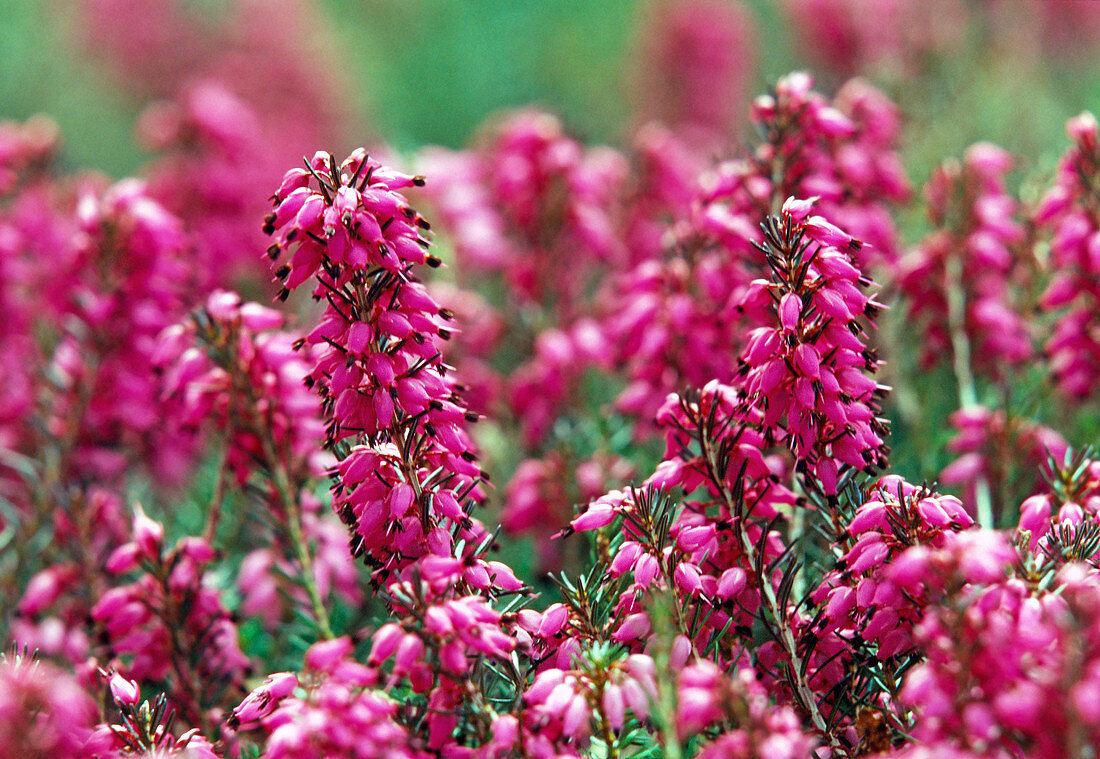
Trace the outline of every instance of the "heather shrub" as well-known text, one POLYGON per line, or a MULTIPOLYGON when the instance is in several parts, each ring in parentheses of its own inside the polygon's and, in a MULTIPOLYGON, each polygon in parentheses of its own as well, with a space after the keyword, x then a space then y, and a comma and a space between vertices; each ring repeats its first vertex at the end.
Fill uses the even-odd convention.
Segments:
MULTIPOLYGON (((908 94, 976 44, 967 34, 1008 34, 1006 8, 947 1, 930 10, 904 3, 786 2, 777 6, 821 76, 795 70, 747 97, 766 38, 749 4, 686 0, 652 4, 632 45, 647 58, 632 79, 633 116, 623 138, 598 145, 548 108, 529 106, 490 116, 465 147, 346 147, 347 91, 333 72, 338 41, 305 1, 272 14, 262 3, 240 2, 216 25, 203 24, 188 3, 81 2, 79 11, 144 107, 135 129, 156 155, 131 177, 115 180, 67 164, 60 130, 46 117, 0 123, 0 345, 0 636, 0 756, 244 759, 596 757, 1092 757, 1100 745, 1100 461, 1094 449, 1100 364, 1100 126, 1088 111, 1068 118, 1059 155, 1017 155, 986 136, 913 172, 921 118, 908 94), (133 35, 113 23, 124 10, 136 21, 133 35)), ((1068 45, 1064 12, 1050 4, 1017 31, 1045 51, 1068 45)))

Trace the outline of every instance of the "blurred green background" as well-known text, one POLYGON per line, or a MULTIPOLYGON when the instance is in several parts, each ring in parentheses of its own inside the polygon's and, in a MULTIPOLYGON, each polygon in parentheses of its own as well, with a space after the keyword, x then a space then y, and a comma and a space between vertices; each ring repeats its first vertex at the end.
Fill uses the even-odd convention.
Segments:
MULTIPOLYGON (((404 151, 424 144, 463 145, 486 116, 500 109, 535 103, 562 114, 567 124, 587 141, 622 143, 631 123, 631 102, 638 88, 639 32, 652 3, 639 0, 542 0, 535 2, 500 0, 323 0, 319 4, 335 41, 326 47, 326 65, 350 82, 348 111, 364 140, 381 138, 404 151)), ((1067 116, 1100 104, 1096 46, 1075 45, 1075 55, 1042 59, 1010 37, 977 23, 964 30, 965 45, 928 63, 920 77, 900 77, 883 70, 865 72, 902 105, 908 121, 906 157, 915 180, 922 181, 934 163, 977 140, 993 140, 1032 162, 1057 154, 1064 143, 1062 126, 1067 116)), ((95 167, 117 176, 134 171, 144 159, 133 138, 133 125, 143 103, 125 90, 81 38, 75 5, 57 0, 0 0, 0 117, 20 120, 40 111, 50 113, 62 127, 66 160, 76 167, 95 167)), ((792 69, 813 67, 814 56, 795 42, 781 2, 748 1, 759 28, 754 92, 792 69)), ((197 13, 215 25, 228 0, 190 0, 197 13)), ((1005 1, 983 5, 1010 6, 1025 20, 1045 0, 1005 1)), ((839 80, 818 70, 818 81, 828 89, 839 80)))

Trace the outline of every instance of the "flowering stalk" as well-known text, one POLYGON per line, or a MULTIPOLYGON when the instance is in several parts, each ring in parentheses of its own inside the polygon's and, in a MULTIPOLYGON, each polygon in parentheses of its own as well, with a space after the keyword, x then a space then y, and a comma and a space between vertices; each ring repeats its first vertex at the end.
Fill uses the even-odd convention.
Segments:
POLYGON ((272 256, 292 251, 291 259, 276 272, 286 285, 282 295, 316 275, 315 298, 328 303, 321 324, 304 339, 317 350, 309 381, 320 395, 329 424, 326 443, 339 457, 333 507, 353 532, 353 553, 364 558, 382 583, 423 555, 451 555, 454 534, 476 537, 478 529, 468 515, 469 504, 480 499, 483 475, 464 425, 478 418, 464 406, 438 345, 451 336, 450 312, 437 304, 413 275, 415 264, 438 266, 441 261, 428 253, 428 242, 419 235, 429 224, 410 208, 400 189, 423 183, 423 179, 393 172, 358 150, 339 166, 331 155, 318 153, 304 170, 289 171, 275 199, 275 212, 268 217, 267 230, 277 234, 272 256), (349 448, 347 438, 362 441, 349 448))
MULTIPOLYGON (((780 595, 767 578, 761 578, 759 585, 770 618, 769 629, 781 645, 787 659, 787 676, 798 704, 808 715, 815 728, 827 739, 834 750, 844 752, 843 743, 832 733, 818 706, 817 698, 805 678, 805 669, 797 640, 789 624, 789 597, 780 595)), ((701 429, 699 442, 711 482, 717 486, 722 499, 730 513, 735 515, 738 521, 737 535, 748 565, 754 567, 763 567, 764 560, 757 546, 743 527, 744 521, 748 515, 745 510, 744 491, 735 492, 726 483, 726 479, 720 474, 728 464, 720 460, 714 440, 701 429)), ((790 584, 784 584, 789 594, 790 584)), ((793 579, 794 568, 788 576, 793 579)))
POLYGON ((185 537, 168 549, 164 544, 164 526, 147 516, 140 506, 136 506, 130 541, 116 548, 107 561, 106 571, 117 575, 141 569, 139 577, 131 584, 117 586, 103 593, 91 611, 91 617, 98 626, 114 666, 137 680, 160 682, 189 722, 214 736, 224 700, 236 699, 251 661, 239 649, 237 628, 216 591, 204 584, 204 575, 217 554, 201 538, 185 537))
POLYGON ((165 695, 160 693, 150 701, 141 701, 138 684, 116 673, 112 675, 101 671, 104 676, 109 677, 109 692, 113 707, 117 709, 120 723, 100 723, 84 744, 82 756, 88 759, 123 759, 128 756, 180 757, 184 759, 220 759, 211 744, 194 727, 177 737, 172 732, 176 714, 165 695))
MULTIPOLYGON (((323 639, 331 639, 335 637, 330 619, 323 599, 317 586, 312 557, 308 542, 303 534, 302 523, 302 512, 299 498, 292 490, 285 470, 279 465, 272 470, 272 481, 287 516, 287 525, 290 539, 302 569, 301 579, 309 596, 314 619, 317 624, 318 631, 323 639)), ((265 448, 269 454, 274 454, 270 440, 265 439, 265 448)))
MULTIPOLYGON (((975 372, 998 379, 1033 355, 1028 325, 1012 298, 1012 283, 1025 277, 1027 235, 1014 217, 1019 203, 1008 193, 1005 179, 1014 162, 1006 151, 985 142, 969 146, 962 161, 949 160, 937 167, 925 189, 928 216, 935 229, 899 263, 899 286, 910 299, 910 311, 925 331, 921 362, 929 366, 949 351, 962 414, 971 413, 978 407, 975 372)), ((987 476, 977 477, 973 490, 979 523, 992 528, 995 517, 992 490, 987 476)))
MULTIPOLYGON (((964 323, 966 303, 962 282, 962 264, 957 258, 950 258, 947 263, 947 275, 946 288, 948 307, 948 322, 952 348, 952 364, 958 390, 960 409, 965 412, 973 410, 979 406, 970 364, 970 345, 964 323)), ((984 475, 979 475, 975 482, 975 503, 979 525, 991 529, 995 527, 990 484, 984 475)))
POLYGON ((218 476, 204 534, 214 537, 230 472, 242 486, 255 468, 267 477, 276 508, 284 518, 287 534, 300 568, 298 578, 308 596, 313 618, 320 635, 327 640, 334 636, 324 600, 318 586, 308 536, 304 534, 302 502, 311 479, 323 473, 323 462, 315 450, 322 438, 319 402, 301 384, 309 365, 293 352, 293 335, 274 331, 283 325, 283 317, 277 312, 253 303, 242 303, 238 295, 223 291, 214 291, 190 324, 175 325, 162 334, 157 357, 165 374, 166 396, 176 402, 183 426, 194 427, 212 417, 224 430, 229 443, 218 476))

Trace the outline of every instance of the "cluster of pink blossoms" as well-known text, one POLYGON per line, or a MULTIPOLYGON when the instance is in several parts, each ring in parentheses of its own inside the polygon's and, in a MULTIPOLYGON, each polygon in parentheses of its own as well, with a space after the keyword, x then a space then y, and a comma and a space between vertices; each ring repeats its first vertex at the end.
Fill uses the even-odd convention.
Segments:
POLYGON ((1095 209, 1096 183, 1100 173, 1100 129, 1094 116, 1086 112, 1070 120, 1066 129, 1074 144, 1060 162, 1056 185, 1047 192, 1035 214, 1034 221, 1038 226, 1051 232, 1050 259, 1053 275, 1041 299, 1041 306, 1047 311, 1064 310, 1045 346, 1050 357, 1051 369, 1062 391, 1069 397, 1080 400, 1090 396, 1100 377, 1100 343, 1097 339, 1097 317, 1100 300, 1100 222, 1095 209))
MULTIPOLYGON (((302 382, 311 369, 307 353, 294 349, 300 336, 284 330, 283 314, 255 303, 243 303, 237 294, 216 289, 193 318, 162 331, 155 360, 163 373, 163 392, 172 420, 182 428, 210 434, 203 426, 213 424, 226 441, 221 477, 232 475, 241 488, 257 477, 266 476, 266 501, 281 522, 295 520, 307 540, 316 541, 317 549, 310 564, 321 597, 327 597, 330 588, 351 604, 362 601, 353 560, 347 553, 344 532, 334 514, 325 514, 309 486, 325 474, 334 459, 320 447, 325 436, 320 401, 302 382), (280 483, 294 492, 279 493, 280 483)), ((302 591, 284 580, 297 574, 286 561, 287 536, 278 536, 271 547, 256 548, 242 560, 238 583, 244 595, 242 611, 259 615, 273 628, 283 616, 286 596, 302 600, 302 591)), ((208 516, 205 536, 214 539, 221 516, 221 503, 208 516)))
POLYGON ((34 759, 53 759, 57 757, 77 757, 93 727, 97 714, 95 704, 75 678, 48 663, 36 661, 27 656, 17 654, 0 657, 0 745, 8 755, 34 759))
POLYGON ((228 437, 227 464, 241 484, 247 481, 253 468, 273 454, 298 478, 323 475, 330 462, 318 449, 325 434, 318 399, 301 383, 309 368, 307 357, 294 350, 295 334, 283 331, 284 317, 279 312, 255 303, 243 303, 237 294, 216 289, 193 320, 168 327, 161 333, 154 363, 164 372, 163 391, 165 397, 178 403, 179 424, 191 430, 212 422, 228 437), (264 449, 269 443, 274 450, 264 449))
MULTIPOLYGON (((916 648, 913 631, 930 599, 928 589, 905 593, 891 577, 892 565, 902 553, 912 546, 941 547, 950 533, 970 528, 974 523, 958 499, 911 485, 894 474, 877 481, 845 527, 848 551, 838 559, 838 568, 827 573, 810 596, 822 611, 815 623, 806 628, 805 634, 823 638, 835 638, 841 649, 852 649, 839 663, 850 667, 861 658, 900 663, 916 648)), ((835 685, 839 677, 825 678, 814 686, 823 693, 835 685)))
MULTIPOLYGON (((940 479, 945 485, 966 487, 967 501, 974 502, 974 492, 979 481, 985 480, 995 492, 1015 491, 1021 487, 1017 480, 1022 478, 1024 492, 1031 494, 1049 471, 1048 462, 1051 456, 1057 461, 1064 458, 1068 450, 1068 443, 1057 431, 1040 423, 1008 416, 1003 409, 991 410, 982 405, 960 410, 951 414, 950 421, 957 433, 947 444, 948 451, 959 456, 941 471, 940 479)), ((1010 504, 998 504, 1004 508, 1010 504)))
POLYGON ((466 502, 480 498, 482 473, 465 427, 478 416, 466 408, 438 348, 451 336, 451 312, 441 307, 412 275, 413 265, 438 265, 420 234, 428 226, 399 191, 424 181, 383 167, 360 149, 338 166, 331 155, 317 153, 307 168, 289 171, 275 197, 275 209, 266 224, 275 237, 271 256, 290 255, 276 273, 285 283, 284 295, 316 275, 315 297, 328 303, 320 324, 304 339, 314 347, 314 365, 308 380, 321 396, 329 420, 328 445, 340 455, 334 507, 354 534, 353 553, 363 556, 383 577, 428 553, 451 554, 452 528, 464 533, 472 527, 466 502), (348 437, 361 442, 348 447, 348 437))
POLYGON ((176 453, 183 443, 159 424, 159 384, 149 370, 159 333, 182 314, 190 276, 184 260, 190 242, 179 220, 148 196, 143 182, 127 179, 105 190, 80 193, 74 215, 78 227, 58 268, 39 272, 39 276, 64 284, 52 289, 62 332, 52 359, 60 391, 49 406, 47 422, 54 437, 75 439, 69 466, 105 483, 119 477, 133 458, 141 456, 166 476, 180 478, 188 460, 176 453), (96 265, 110 261, 110 268, 96 265))
POLYGON ((717 0, 686 0, 652 7, 641 37, 641 55, 645 62, 635 85, 639 92, 640 119, 653 119, 671 128, 699 150, 727 148, 739 131, 741 115, 749 95, 748 89, 756 55, 755 20, 743 3, 717 0))
POLYGON ((883 94, 864 81, 855 78, 843 87, 831 101, 813 89, 813 77, 801 71, 779 79, 772 94, 759 96, 753 101, 751 117, 766 139, 749 157, 721 163, 704 181, 702 196, 686 234, 712 237, 731 250, 747 252, 751 240, 758 239, 755 227, 787 197, 818 198, 818 212, 869 245, 861 255, 876 263, 891 263, 897 255, 897 240, 888 205, 905 201, 912 190, 896 149, 900 128, 898 109, 883 94))
POLYGON ((1007 190, 1005 178, 1013 163, 1008 153, 992 144, 982 143, 968 147, 962 162, 949 161, 938 167, 924 190, 928 216, 936 229, 899 263, 898 284, 911 301, 910 312, 924 327, 925 343, 921 356, 922 363, 929 367, 958 349, 951 331, 962 330, 970 343, 974 369, 993 377, 1032 358, 1034 353, 1027 323, 1012 295, 1016 283, 1026 279, 1028 262, 1019 254, 1025 243, 1025 230, 1016 218, 1018 205, 1007 190), (958 325, 950 324, 956 308, 958 325), (954 297, 962 300, 961 307, 951 302, 954 297))
MULTIPOLYGON (((907 199, 910 188, 895 149, 899 130, 897 109, 880 93, 858 79, 848 83, 831 103, 812 89, 813 81, 807 74, 793 74, 779 81, 774 95, 762 96, 753 103, 752 119, 765 138, 751 155, 725 162, 702 174, 685 202, 679 193, 653 209, 657 218, 672 212, 673 227, 659 226, 661 244, 640 247, 655 248, 655 255, 616 277, 606 306, 607 342, 621 347, 614 360, 629 382, 616 405, 644 421, 654 415, 667 394, 688 385, 700 387, 712 379, 731 377, 751 328, 759 325, 746 318, 740 305, 752 281, 768 271, 752 244, 761 241, 760 224, 789 197, 816 198, 815 212, 867 243, 859 254, 877 262, 890 262, 897 256, 896 234, 886 204, 907 199)), ((631 222, 639 230, 649 218, 638 215, 631 222)), ((662 182, 679 182, 668 170, 661 175, 662 182)), ((657 185, 652 191, 669 191, 657 185)))
POLYGON ((107 642, 104 658, 115 669, 143 682, 157 682, 191 725, 205 727, 220 722, 227 704, 239 699, 245 676, 252 666, 239 647, 237 628, 217 591, 207 584, 204 577, 217 554, 202 538, 186 537, 170 548, 164 545, 164 526, 145 515, 139 506, 134 518, 131 540, 118 547, 107 560, 106 571, 116 575, 139 571, 138 580, 106 590, 92 608, 91 617, 107 642), (193 651, 204 652, 198 660, 193 659, 193 651))
MULTIPOLYGON (((1003 390, 1033 352, 1024 314, 1032 278, 1043 275, 1038 243, 1051 231, 1050 263, 1058 267, 1040 305, 1065 312, 1048 347, 1055 379, 1069 395, 1086 396, 1094 332, 1096 121, 1080 116, 1069 124, 1074 146, 1028 226, 1007 184, 1008 154, 987 144, 944 166, 928 185, 930 217, 938 230, 900 265, 891 207, 910 195, 897 147, 898 111, 882 94, 857 80, 831 99, 805 73, 784 78, 751 110, 762 140, 749 152, 708 169, 709 152, 735 133, 727 111, 748 65, 742 50, 707 50, 744 32, 733 21, 741 6, 675 3, 652 31, 654 50, 681 49, 683 107, 634 139, 638 170, 612 148, 586 148, 553 117, 526 110, 498 122, 476 150, 424 159, 441 178, 424 190, 437 206, 462 265, 498 277, 505 294, 458 271, 453 280, 421 282, 422 265, 436 269, 428 222, 409 204, 425 179, 390 169, 360 149, 338 163, 328 152, 285 174, 262 228, 284 302, 304 284, 318 303, 300 334, 289 317, 215 287, 261 258, 253 217, 259 184, 286 143, 311 135, 328 119, 290 52, 298 35, 249 1, 218 54, 215 77, 168 59, 150 87, 176 103, 156 105, 142 120, 143 135, 170 154, 150 169, 150 181, 52 180, 53 133, 38 123, 0 131, 0 304, 13 311, 0 370, 0 591, 12 597, 5 633, 77 677, 17 656, 0 661, 0 753, 38 756, 308 759, 334 756, 494 759, 633 755, 764 758, 1086 755, 1100 740, 1100 468, 1039 421, 964 399, 1003 390), (951 348, 963 405, 945 477, 968 487, 962 499, 910 483, 889 468, 871 266, 877 278, 900 275, 934 347, 951 348), (220 461, 200 538, 165 480, 179 478, 206 444, 220 461), (559 593, 536 597, 544 579, 517 575, 478 516, 533 535, 559 593), (256 34, 284 86, 255 112, 254 74, 233 57, 256 34), (521 462, 494 501, 470 425, 507 407, 512 417, 480 440, 503 469, 521 462), (997 513, 1015 535, 975 527, 980 490, 997 491, 997 513), (639 485, 627 485, 656 431, 664 455, 639 485), (151 517, 119 495, 142 487, 139 468, 158 474, 148 486, 151 517), (636 421, 583 418, 596 405, 612 405, 636 421), (714 28, 694 27, 679 14, 704 9, 714 28), (1019 507, 1012 467, 1028 457, 1019 507)), ((137 56, 194 33, 164 1, 151 38, 110 38, 137 56)), ((902 33, 898 5, 885 30, 902 33)))
POLYGON ((964 540, 965 532, 939 551, 924 550, 919 556, 904 555, 891 573, 906 592, 925 585, 929 576, 943 577, 951 595, 930 606, 916 634, 926 658, 908 675, 899 700, 914 710, 917 720, 911 732, 919 743, 989 756, 1019 756, 1054 757, 1071 756, 1080 746, 1096 744, 1096 693, 1100 685, 1099 646, 1094 634, 1099 607, 1094 568, 1077 562, 1058 571, 1049 587, 1034 587, 1035 578, 1010 576, 1018 554, 1001 536, 991 533, 977 533, 964 540))
POLYGON ((877 5, 873 14, 860 0, 785 0, 783 5, 802 45, 819 63, 846 77, 860 70, 883 69, 895 74, 922 68, 931 54, 941 54, 957 48, 963 43, 967 6, 958 0, 940 0, 933 5, 910 4, 900 0, 888 0, 877 5))
POLYGON ((880 400, 888 391, 869 376, 879 368, 875 351, 869 347, 864 322, 874 319, 882 306, 863 290, 870 284, 854 263, 851 253, 862 244, 818 215, 811 216, 812 203, 791 198, 785 201, 780 219, 767 227, 764 253, 773 272, 772 281, 756 280, 751 285, 740 306, 748 313, 764 310, 778 315, 779 328, 763 326, 751 332, 742 358, 743 388, 753 405, 761 411, 767 439, 787 445, 796 459, 815 474, 825 495, 835 495, 839 467, 874 470, 885 466, 888 451, 884 441, 888 422, 878 417, 880 400))

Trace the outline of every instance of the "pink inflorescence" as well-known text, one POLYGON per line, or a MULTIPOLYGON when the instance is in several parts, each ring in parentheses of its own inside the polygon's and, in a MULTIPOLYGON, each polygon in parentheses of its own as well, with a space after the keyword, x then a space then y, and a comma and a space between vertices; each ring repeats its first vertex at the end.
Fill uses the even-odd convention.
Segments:
POLYGON ((926 61, 934 55, 952 52, 964 43, 968 11, 967 4, 956 0, 941 0, 932 5, 907 3, 903 0, 887 0, 875 4, 873 14, 862 0, 784 0, 783 5, 801 44, 819 63, 842 75, 875 68, 897 74, 918 72, 927 65, 926 61))
POLYGON ((756 58, 755 18, 743 3, 711 0, 678 0, 671 3, 655 5, 642 33, 641 45, 644 64, 637 84, 643 117, 657 119, 700 148, 723 148, 738 133, 756 58))
POLYGON ((1095 634, 1100 607, 1094 566, 1073 562, 1056 573, 1050 586, 1040 589, 1018 577, 1006 577, 1016 553, 990 532, 986 540, 957 543, 929 553, 919 583, 932 572, 968 580, 967 586, 929 608, 916 636, 927 657, 907 677, 899 698, 914 711, 916 721, 911 733, 919 744, 946 745, 987 756, 1063 757, 1071 754, 1077 745, 1094 745, 1097 740, 1097 694, 1100 690, 1100 643, 1095 634))
POLYGON ((854 636, 875 647, 874 656, 883 660, 910 652, 915 646, 912 629, 920 620, 929 598, 926 591, 906 593, 890 577, 890 567, 900 554, 913 546, 922 546, 922 551, 943 546, 947 534, 970 528, 974 523, 957 498, 938 494, 927 488, 913 486, 894 474, 880 479, 870 490, 846 527, 852 541, 850 549, 838 560, 838 568, 827 573, 810 597, 825 611, 814 631, 818 636, 833 633, 849 640, 854 636))
POLYGON ((139 575, 134 582, 110 588, 103 593, 89 613, 105 641, 105 656, 117 670, 137 680, 160 683, 191 725, 205 725, 221 717, 221 703, 238 695, 251 662, 240 650, 237 629, 217 590, 208 585, 205 575, 217 555, 207 542, 198 537, 185 537, 169 548, 165 545, 163 525, 147 516, 139 505, 134 518, 130 541, 119 546, 107 560, 106 570, 115 576, 136 571, 139 575))
POLYGON ((975 503, 974 491, 977 483, 983 479, 993 487, 1011 484, 1014 463, 1024 476, 1024 484, 1029 495, 1039 486, 1043 475, 1049 474, 1048 458, 1063 459, 1068 449, 1067 441, 1054 429, 1027 419, 1010 417, 1003 409, 992 410, 982 405, 954 411, 949 420, 956 433, 947 445, 947 449, 958 456, 941 472, 940 479, 944 485, 966 487, 967 503, 975 503))
POLYGON ((500 122, 476 152, 456 156, 437 152, 426 155, 426 169, 439 178, 427 191, 453 235, 458 263, 503 273, 518 303, 531 307, 548 305, 563 315, 569 315, 599 263, 618 259, 623 252, 615 231, 620 191, 628 170, 623 156, 608 148, 586 148, 565 133, 563 125, 549 113, 527 110, 510 114, 500 122))
POLYGON ((901 121, 896 105, 864 80, 850 80, 831 101, 813 89, 813 77, 801 71, 779 79, 773 94, 758 96, 752 104, 751 119, 766 139, 750 156, 722 163, 704 180, 700 202, 687 233, 712 237, 734 252, 747 252, 750 241, 757 238, 756 226, 769 213, 775 212, 786 197, 818 198, 818 212, 869 245, 860 254, 873 264, 890 264, 897 257, 897 242, 889 204, 905 201, 912 191, 897 149, 901 121))
POLYGON ((160 336, 155 363, 164 373, 164 397, 167 405, 175 405, 174 411, 182 427, 193 430, 212 421, 229 436, 228 463, 243 485, 253 469, 274 454, 287 469, 298 476, 323 475, 330 461, 319 450, 325 435, 319 400, 302 384, 310 370, 309 355, 294 350, 296 334, 282 330, 285 317, 275 310, 253 303, 243 303, 237 294, 216 289, 193 320, 168 327, 160 336))
POLYGON ((462 531, 471 528, 468 503, 480 497, 483 476, 464 426, 478 417, 466 408, 439 348, 451 335, 450 312, 440 307, 413 275, 415 264, 439 265, 421 234, 429 224, 411 208, 400 190, 423 183, 423 179, 391 171, 358 150, 338 167, 332 155, 317 153, 306 168, 289 171, 275 197, 275 210, 267 219, 267 230, 275 236, 272 257, 290 252, 289 260, 276 271, 285 284, 283 294, 316 276, 315 296, 328 304, 320 324, 304 339, 314 350, 314 367, 307 380, 322 397, 324 412, 330 420, 326 443, 340 455, 333 507, 353 532, 353 550, 384 576, 426 553, 451 554, 452 528, 462 531))
POLYGON ((826 495, 835 495, 838 466, 872 470, 886 464, 886 421, 878 417, 880 400, 887 391, 870 376, 879 368, 876 352, 870 346, 866 328, 882 307, 865 290, 871 284, 854 262, 851 254, 861 243, 820 216, 811 214, 811 202, 789 198, 767 234, 765 254, 772 271, 772 280, 754 280, 741 304, 750 314, 762 309, 777 316, 778 326, 761 327, 751 332, 741 359, 744 391, 763 414, 762 424, 769 439, 786 444, 796 459, 815 473, 826 495))
POLYGON ((1028 261, 1021 256, 1026 241, 1024 226, 1017 220, 1018 205, 1006 188, 1006 176, 1014 161, 1003 149, 981 142, 967 149, 962 162, 948 161, 937 168, 925 189, 928 216, 936 229, 899 263, 898 284, 910 300, 910 311, 924 328, 925 340, 920 359, 927 367, 953 355, 952 329, 961 329, 970 343, 973 368, 994 378, 1032 358, 1034 352, 1026 316, 1016 301, 1016 285, 1029 277, 1028 261), (960 298, 959 325, 953 326, 950 321, 953 297, 960 298))
POLYGON ((603 300, 605 342, 619 349, 611 355, 630 383, 618 398, 617 407, 645 421, 653 416, 669 392, 730 377, 753 324, 738 307, 752 281, 768 271, 752 243, 761 241, 760 224, 789 197, 816 198, 815 213, 868 244, 849 251, 860 263, 891 264, 897 256, 898 244, 888 205, 908 198, 909 185, 896 150, 900 122, 896 107, 869 84, 853 79, 830 101, 812 89, 813 79, 801 72, 781 79, 774 94, 757 98, 751 116, 765 139, 750 155, 719 164, 688 183, 676 170, 692 164, 674 137, 651 133, 641 147, 654 171, 636 197, 626 234, 634 251, 647 251, 629 270, 616 275, 603 300))
POLYGON ((1097 183, 1100 179, 1100 138, 1096 119, 1091 113, 1085 112, 1067 122, 1067 131, 1074 144, 1061 159, 1055 186, 1049 190, 1036 210, 1033 221, 1039 228, 1050 233, 1050 264, 1053 275, 1039 303, 1045 311, 1059 311, 1059 318, 1045 346, 1056 381, 1065 395, 1080 401, 1090 396, 1100 379, 1100 341, 1097 337, 1100 308, 1100 220, 1095 209, 1097 183))

